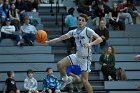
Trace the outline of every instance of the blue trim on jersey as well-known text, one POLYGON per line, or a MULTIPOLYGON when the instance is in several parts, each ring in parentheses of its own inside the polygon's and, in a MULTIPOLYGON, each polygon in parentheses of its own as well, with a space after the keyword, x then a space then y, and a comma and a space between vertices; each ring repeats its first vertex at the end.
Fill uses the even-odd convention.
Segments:
MULTIPOLYGON (((89 39, 89 42, 87 43, 90 43, 90 38, 87 33, 87 27, 86 30, 86 34, 89 39)), ((90 53, 90 49, 88 47, 88 56, 90 53)))
POLYGON ((68 56, 69 59, 71 64, 73 65, 73 64, 72 60, 70 56, 68 56))

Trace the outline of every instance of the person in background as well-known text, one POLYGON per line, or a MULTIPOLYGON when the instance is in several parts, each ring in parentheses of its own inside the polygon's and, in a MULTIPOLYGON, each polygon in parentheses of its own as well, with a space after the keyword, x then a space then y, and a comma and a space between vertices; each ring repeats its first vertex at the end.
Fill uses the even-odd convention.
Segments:
MULTIPOLYGON (((134 59, 140 61, 140 55, 136 55, 135 57, 134 55, 134 59)), ((137 87, 138 90, 140 90, 140 83, 137 87)))
POLYGON ((7 17, 9 9, 10 9, 10 4, 9 0, 4 0, 2 7, 2 15, 3 13, 2 17, 5 19, 7 17))
POLYGON ((115 60, 115 51, 113 47, 111 46, 107 46, 109 47, 106 47, 100 57, 99 62, 101 65, 102 66, 101 69, 102 72, 104 77, 104 80, 116 80, 116 75, 115 60))
POLYGON ((109 13, 109 25, 110 23, 114 31, 115 30, 125 30, 125 24, 120 18, 120 14, 118 10, 117 9, 117 3, 113 3, 113 5, 112 9, 109 13))
POLYGON ((6 18, 5 20, 5 24, 7 25, 3 26, 2 26, 0 34, 0 41, 3 39, 8 38, 16 40, 17 44, 16 43, 17 46, 22 45, 21 39, 22 39, 20 36, 20 35, 13 34, 15 33, 15 26, 11 25, 11 19, 10 18, 6 18))
POLYGON ((47 68, 46 70, 47 74, 45 78, 43 80, 43 92, 50 93, 61 93, 60 88, 59 90, 60 86, 60 85, 56 76, 53 75, 53 69, 51 68, 47 68))
POLYGON ((135 58, 135 60, 140 60, 140 55, 137 55, 133 58, 135 58))
POLYGON ((13 71, 8 71, 7 74, 8 78, 6 80, 5 86, 6 84, 4 91, 4 93, 20 93, 20 90, 17 88, 15 78, 14 80, 14 76, 15 76, 13 71))
POLYGON ((99 26, 94 29, 94 30, 103 40, 103 42, 99 43, 101 44, 95 45, 95 53, 99 53, 102 51, 100 50, 108 46, 108 41, 107 41, 109 38, 109 32, 107 28, 106 29, 106 25, 104 21, 105 20, 102 20, 99 22, 99 26))
POLYGON ((10 8, 8 12, 8 13, 7 17, 11 18, 11 24, 15 26, 16 27, 16 31, 19 31, 20 29, 19 30, 20 26, 20 20, 19 16, 18 11, 16 8, 14 3, 11 3, 10 8))
POLYGON ((35 37, 35 32, 38 30, 35 28, 36 27, 30 24, 29 23, 29 19, 26 15, 24 18, 24 23, 20 28, 21 33, 22 31, 22 36, 24 40, 27 45, 32 46, 34 45, 35 37))
POLYGON ((30 68, 27 72, 27 77, 24 81, 24 87, 28 92, 29 93, 39 93, 39 91, 37 89, 37 81, 33 76, 33 72, 30 68))
MULTIPOLYGON (((68 14, 65 19, 65 23, 68 27, 68 31, 72 30, 77 28, 77 19, 74 15, 73 12, 74 14, 75 9, 74 8, 70 8, 68 11, 68 14)), ((73 41, 75 41, 74 37, 72 37, 66 40, 67 49, 67 53, 68 55, 72 53, 70 52, 75 49, 76 51, 75 46, 75 42, 73 41)))
POLYGON ((120 18, 125 20, 125 24, 129 24, 133 25, 132 15, 131 17, 130 13, 128 13, 128 9, 125 5, 127 1, 128 0, 122 0, 122 2, 117 4, 117 8, 119 11, 119 16, 120 18))

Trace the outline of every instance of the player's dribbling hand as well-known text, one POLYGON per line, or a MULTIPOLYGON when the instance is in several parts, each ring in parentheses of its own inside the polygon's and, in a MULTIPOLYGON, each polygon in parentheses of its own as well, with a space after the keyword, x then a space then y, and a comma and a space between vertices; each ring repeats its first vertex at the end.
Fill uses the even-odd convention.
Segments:
POLYGON ((88 48, 91 47, 90 43, 85 43, 84 46, 84 48, 88 48))
POLYGON ((49 41, 45 41, 45 42, 48 46, 49 42, 49 41))

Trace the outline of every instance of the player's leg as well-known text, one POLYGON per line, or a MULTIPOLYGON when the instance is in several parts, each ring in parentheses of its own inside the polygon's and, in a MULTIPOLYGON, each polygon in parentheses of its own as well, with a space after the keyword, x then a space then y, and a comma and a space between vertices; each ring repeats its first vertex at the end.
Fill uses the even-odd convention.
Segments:
POLYGON ((66 77, 67 76, 66 73, 65 67, 71 65, 71 64, 68 58, 66 57, 65 57, 57 63, 57 67, 60 72, 62 75, 62 76, 66 77))
POLYGON ((91 71, 90 68, 91 62, 89 61, 90 59, 90 57, 86 58, 84 58, 79 60, 79 64, 81 68, 82 73, 81 74, 81 78, 83 85, 85 88, 87 92, 88 93, 93 93, 93 90, 91 85, 88 80, 89 72, 91 71))
POLYGON ((87 92, 88 93, 93 93, 93 90, 91 85, 88 80, 88 77, 89 73, 87 72, 82 72, 82 81, 85 88, 87 92))
POLYGON ((68 77, 66 73, 66 66, 68 66, 74 63, 75 61, 75 54, 72 54, 64 58, 57 63, 58 70, 59 70, 63 77, 62 80, 63 80, 63 84, 61 85, 61 89, 62 89, 68 84, 72 82, 72 77, 68 77))

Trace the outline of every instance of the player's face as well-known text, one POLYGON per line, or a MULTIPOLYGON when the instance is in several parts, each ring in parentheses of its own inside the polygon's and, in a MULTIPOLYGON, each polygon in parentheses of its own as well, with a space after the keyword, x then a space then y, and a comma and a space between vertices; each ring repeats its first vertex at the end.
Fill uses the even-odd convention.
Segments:
POLYGON ((86 21, 85 18, 81 17, 78 17, 78 27, 81 28, 85 26, 86 25, 86 21))

